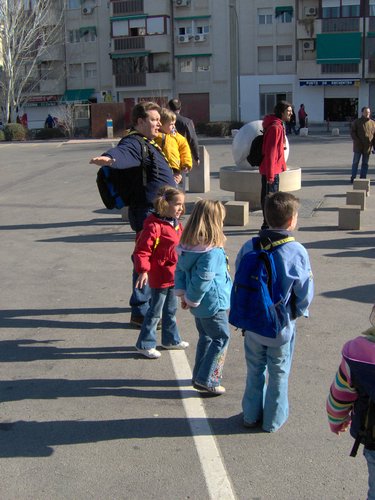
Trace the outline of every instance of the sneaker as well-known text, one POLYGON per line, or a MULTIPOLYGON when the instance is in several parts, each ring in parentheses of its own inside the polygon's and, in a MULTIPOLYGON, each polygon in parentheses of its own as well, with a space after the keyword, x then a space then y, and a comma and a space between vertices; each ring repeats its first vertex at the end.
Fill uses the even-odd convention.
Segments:
POLYGON ((151 359, 155 359, 160 358, 161 354, 161 353, 154 348, 148 349, 141 349, 137 347, 136 346, 137 351, 144 356, 151 359))
POLYGON ((218 386, 211 386, 213 387, 205 386, 195 382, 194 384, 194 388, 200 391, 208 392, 214 395, 221 395, 225 393, 226 391, 224 387, 220 385, 218 386))
POLYGON ((243 426, 246 428, 250 428, 251 429, 259 427, 261 423, 261 421, 259 420, 252 422, 248 422, 244 420, 243 422, 243 426))
POLYGON ((169 350, 182 350, 186 349, 189 345, 189 343, 185 341, 180 341, 180 343, 172 345, 162 345, 163 348, 169 350))
POLYGON ((352 185, 355 178, 351 177, 350 181, 350 185, 351 183, 352 185))
POLYGON ((135 315, 132 314, 130 320, 130 324, 136 326, 141 327, 143 323, 144 319, 144 317, 143 316, 139 316, 135 315))

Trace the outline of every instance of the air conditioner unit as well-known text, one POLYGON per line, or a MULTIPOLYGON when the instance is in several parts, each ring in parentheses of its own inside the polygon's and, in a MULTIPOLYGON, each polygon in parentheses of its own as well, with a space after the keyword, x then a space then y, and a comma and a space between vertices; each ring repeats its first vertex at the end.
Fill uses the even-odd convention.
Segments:
POLYGON ((87 15, 92 14, 92 13, 94 9, 93 7, 83 7, 82 9, 82 13, 83 15, 87 15))
POLYGON ((178 42, 181 43, 186 43, 190 41, 190 36, 188 35, 179 35, 178 38, 178 42))
POLYGON ((175 3, 176 7, 184 7, 189 5, 190 4, 190 0, 175 0, 175 3))
POLYGON ((317 8, 315 7, 305 7, 304 10, 304 15, 307 17, 316 17, 317 15, 317 8))
POLYGON ((303 50, 306 51, 313 51, 315 49, 315 45, 314 40, 307 40, 303 42, 303 50))
POLYGON ((194 36, 194 40, 197 42, 202 42, 206 40, 206 36, 203 34, 198 34, 194 36))

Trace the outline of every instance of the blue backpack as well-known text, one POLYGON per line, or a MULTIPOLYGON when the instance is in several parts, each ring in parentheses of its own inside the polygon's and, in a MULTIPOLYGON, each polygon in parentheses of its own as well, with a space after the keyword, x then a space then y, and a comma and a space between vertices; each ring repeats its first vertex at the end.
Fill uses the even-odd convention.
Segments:
POLYGON ((256 236, 253 240, 253 249, 245 254, 241 259, 235 276, 231 294, 231 303, 229 317, 230 324, 243 330, 249 330, 265 337, 275 338, 286 325, 288 320, 287 311, 287 304, 290 297, 283 297, 281 290, 281 284, 276 271, 273 254, 275 248, 288 242, 294 241, 294 237, 287 237, 262 247, 260 238, 256 236))

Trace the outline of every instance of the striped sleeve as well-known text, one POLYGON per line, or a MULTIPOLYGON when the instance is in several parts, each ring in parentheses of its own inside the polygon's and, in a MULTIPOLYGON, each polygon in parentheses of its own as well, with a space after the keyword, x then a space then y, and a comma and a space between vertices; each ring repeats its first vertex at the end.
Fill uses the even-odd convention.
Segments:
POLYGON ((354 402, 358 399, 358 394, 354 387, 352 387, 351 382, 350 368, 344 358, 343 358, 330 389, 330 392, 327 400, 326 407, 328 417, 328 421, 332 432, 338 433, 346 429, 351 421, 351 412, 354 402))

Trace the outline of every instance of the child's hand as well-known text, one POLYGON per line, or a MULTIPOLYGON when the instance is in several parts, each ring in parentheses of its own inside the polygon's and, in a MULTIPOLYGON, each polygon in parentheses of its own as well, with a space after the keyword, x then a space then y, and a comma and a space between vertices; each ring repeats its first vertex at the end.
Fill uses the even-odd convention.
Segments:
POLYGON ((185 310, 189 309, 190 307, 186 302, 184 298, 181 298, 181 308, 185 310))
POLYGON ((181 182, 182 178, 182 175, 179 173, 175 173, 173 174, 174 178, 174 179, 177 185, 181 182))
POLYGON ((137 279, 135 283, 135 288, 143 288, 144 285, 147 284, 148 280, 148 274, 147 272, 143 272, 139 274, 137 279))

